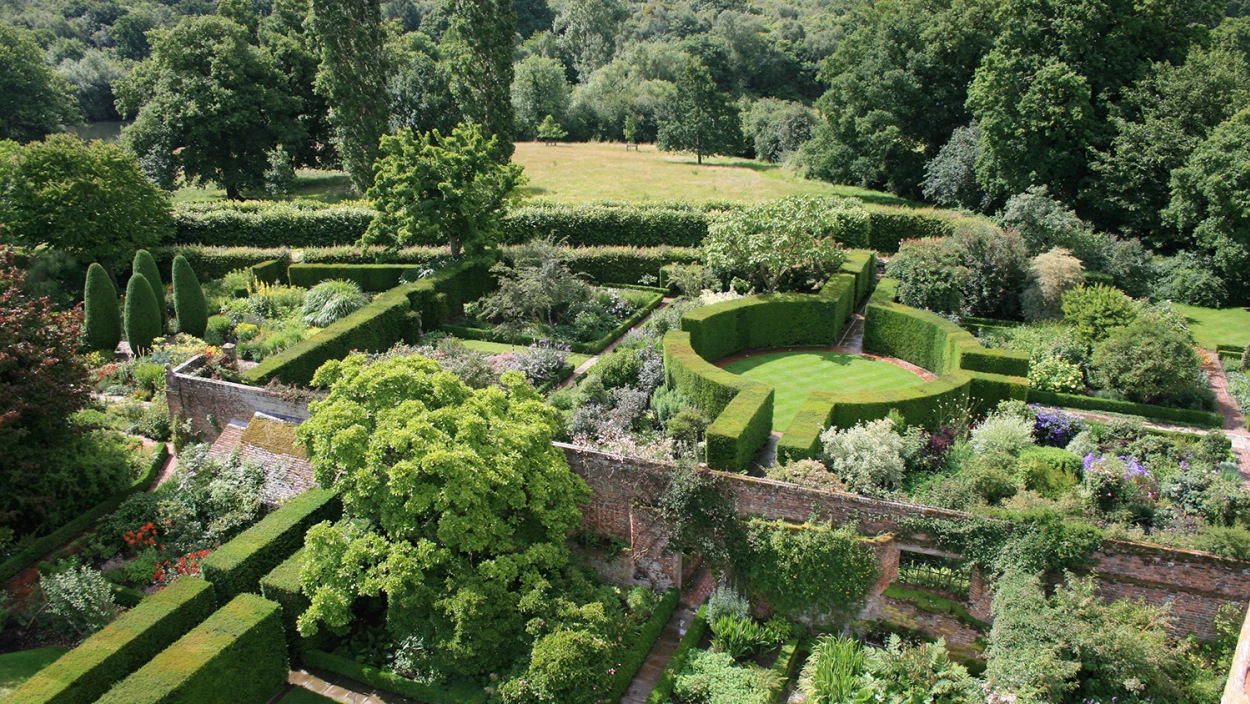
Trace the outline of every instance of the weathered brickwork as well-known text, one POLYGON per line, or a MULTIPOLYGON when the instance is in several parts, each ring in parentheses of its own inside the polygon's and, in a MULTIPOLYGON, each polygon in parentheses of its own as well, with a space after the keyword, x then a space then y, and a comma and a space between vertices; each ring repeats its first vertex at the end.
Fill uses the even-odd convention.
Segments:
POLYGON ((166 392, 172 418, 184 417, 192 421, 192 430, 211 443, 232 420, 246 424, 257 411, 273 416, 303 420, 308 417, 307 404, 299 401, 290 401, 262 388, 216 380, 190 376, 189 372, 199 368, 208 360, 202 356, 197 356, 174 369, 166 368, 166 392))

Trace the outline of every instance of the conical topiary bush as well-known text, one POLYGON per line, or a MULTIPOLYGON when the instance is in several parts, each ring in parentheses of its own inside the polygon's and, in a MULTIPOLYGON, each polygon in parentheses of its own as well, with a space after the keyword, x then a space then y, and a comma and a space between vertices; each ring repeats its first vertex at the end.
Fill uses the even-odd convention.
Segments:
POLYGON ((157 310, 160 316, 160 334, 164 333, 166 324, 167 314, 166 288, 154 259, 147 250, 140 249, 136 252, 132 266, 132 273, 143 275, 151 287, 157 303, 157 310))
POLYGON ((140 356, 151 348, 153 340, 162 334, 162 318, 157 307, 157 300, 146 278, 142 274, 134 273, 130 279, 127 286, 124 313, 124 330, 133 355, 140 356))
POLYGON ((92 263, 88 269, 84 291, 84 322, 85 342, 87 349, 113 352, 121 339, 122 327, 117 292, 106 271, 99 263, 92 263))
POLYGON ((194 271, 185 257, 180 254, 174 258, 172 268, 172 280, 174 304, 179 331, 196 337, 203 338, 207 324, 208 312, 207 302, 194 271))

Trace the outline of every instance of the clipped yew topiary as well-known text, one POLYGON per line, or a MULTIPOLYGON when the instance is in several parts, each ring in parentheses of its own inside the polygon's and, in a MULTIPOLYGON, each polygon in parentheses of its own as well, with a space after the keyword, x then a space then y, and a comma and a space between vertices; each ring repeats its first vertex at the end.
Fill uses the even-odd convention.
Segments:
POLYGON ((200 338, 204 336, 207 325, 208 311, 207 302, 195 273, 186 258, 180 254, 174 257, 172 268, 172 280, 174 304, 179 331, 200 338))
POLYGON ((121 339, 122 327, 117 292, 106 271, 99 263, 92 263, 88 269, 84 293, 84 330, 86 346, 91 350, 114 351, 121 339))
POLYGON ((124 330, 132 352, 137 356, 149 350, 154 339, 162 334, 162 318, 159 311, 157 299, 145 276, 139 273, 134 273, 128 282, 124 312, 124 330))
POLYGON ((161 323, 159 335, 164 333, 166 318, 166 300, 165 295, 166 289, 153 256, 147 250, 141 249, 135 253, 132 265, 132 274, 142 274, 150 286, 154 295, 161 323))

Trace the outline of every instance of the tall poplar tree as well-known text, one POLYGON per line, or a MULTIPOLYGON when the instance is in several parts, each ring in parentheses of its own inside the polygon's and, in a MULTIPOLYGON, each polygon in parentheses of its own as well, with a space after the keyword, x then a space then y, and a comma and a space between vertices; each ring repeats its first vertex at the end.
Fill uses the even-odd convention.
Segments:
POLYGON ((499 141, 499 160, 506 163, 514 152, 512 143, 514 111, 511 99, 511 88, 513 81, 513 46, 516 29, 516 14, 510 0, 448 0, 449 26, 443 40, 443 51, 451 70, 451 90, 466 121, 481 124, 487 136, 496 136, 499 141))
POLYGON ((377 155, 379 139, 387 132, 390 100, 387 87, 394 63, 388 49, 378 0, 312 0, 309 24, 321 61, 316 80, 316 90, 328 100, 329 118, 334 130, 336 146, 346 170, 357 190, 363 193, 373 182, 372 166, 377 155))

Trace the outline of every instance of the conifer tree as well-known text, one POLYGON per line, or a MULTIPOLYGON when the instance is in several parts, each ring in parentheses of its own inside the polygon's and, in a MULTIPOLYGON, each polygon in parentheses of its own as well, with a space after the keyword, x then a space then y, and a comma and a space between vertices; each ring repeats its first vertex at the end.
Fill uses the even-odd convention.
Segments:
POLYGON ((106 271, 99 263, 92 263, 88 269, 84 293, 84 326, 86 347, 91 350, 114 351, 121 338, 121 322, 117 292, 106 271))
POLYGON ((201 287, 191 266, 184 256, 180 254, 174 258, 172 269, 172 280, 174 304, 179 332, 202 338, 205 332, 207 321, 207 303, 201 287))
POLYGON ((126 337, 133 355, 138 356, 143 354, 151 348, 153 340, 162 334, 161 317, 157 308, 157 301, 150 285, 142 273, 133 273, 128 283, 124 311, 124 325, 126 337))
POLYGON ((141 249, 136 252, 132 265, 132 273, 143 275, 152 289, 156 301, 160 324, 160 331, 158 335, 163 334, 165 328, 166 314, 167 309, 165 296, 166 288, 154 259, 147 250, 141 249))
POLYGON ((443 41, 444 52, 451 69, 451 89, 465 121, 480 124, 488 137, 495 136, 499 141, 498 162, 509 162, 513 151, 514 113, 511 92, 514 76, 513 57, 517 15, 510 0, 448 0, 449 25, 443 41))

